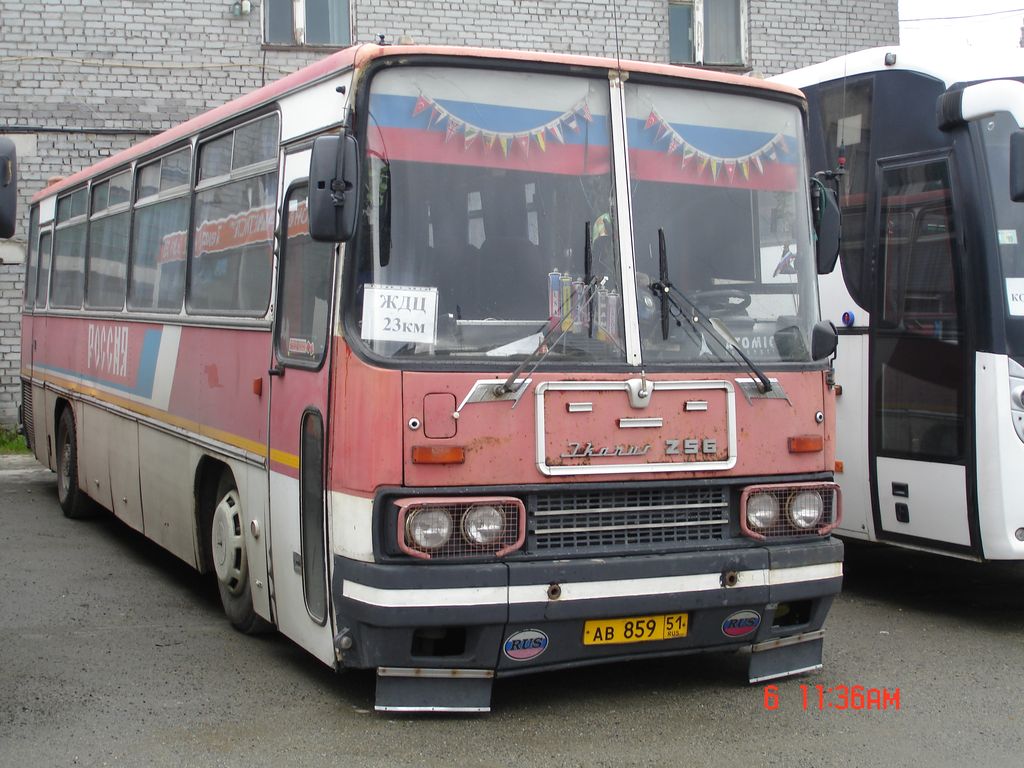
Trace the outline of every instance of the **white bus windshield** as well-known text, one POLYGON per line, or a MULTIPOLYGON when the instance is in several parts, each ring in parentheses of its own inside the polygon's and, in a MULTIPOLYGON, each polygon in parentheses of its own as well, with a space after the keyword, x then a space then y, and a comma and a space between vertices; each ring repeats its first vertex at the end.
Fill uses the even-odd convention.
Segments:
POLYGON ((1005 292, 1009 316, 1024 317, 1024 239, 1024 204, 1012 202, 1009 195, 1009 156, 1010 136, 1018 128, 1009 113, 1003 112, 980 121, 980 135, 986 156, 997 230, 996 234, 1006 291, 1005 292))

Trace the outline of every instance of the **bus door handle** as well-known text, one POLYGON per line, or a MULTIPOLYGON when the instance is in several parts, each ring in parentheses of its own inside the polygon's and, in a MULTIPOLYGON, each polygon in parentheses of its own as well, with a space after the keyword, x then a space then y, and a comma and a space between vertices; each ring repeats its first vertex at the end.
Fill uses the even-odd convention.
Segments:
POLYGON ((272 367, 268 371, 268 375, 272 377, 277 376, 283 376, 286 370, 279 362, 272 367))

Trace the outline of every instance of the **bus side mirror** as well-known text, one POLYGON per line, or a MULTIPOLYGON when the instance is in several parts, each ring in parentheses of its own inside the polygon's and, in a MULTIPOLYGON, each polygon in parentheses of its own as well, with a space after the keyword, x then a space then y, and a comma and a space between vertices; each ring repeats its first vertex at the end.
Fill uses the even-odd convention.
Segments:
POLYGON ((832 190, 815 180, 811 188, 814 226, 816 235, 816 262, 818 274, 827 274, 833 272, 839 252, 841 236, 841 214, 835 194, 832 190))
POLYGON ((13 141, 7 138, 0 138, 0 238, 9 238, 13 236, 16 228, 17 194, 17 172, 16 149, 13 141))
POLYGON ((1010 197, 1013 202, 1024 202, 1024 131, 1018 130, 1010 136, 1010 197))
POLYGON ((311 155, 309 181, 309 235, 316 241, 337 242, 347 242, 354 234, 359 203, 358 198, 359 158, 357 141, 347 133, 340 136, 323 136, 315 139, 311 155))
POLYGON ((836 350, 838 345, 838 334, 835 325, 829 321, 820 321, 813 327, 811 335, 811 353, 812 359, 816 361, 831 357, 836 350))

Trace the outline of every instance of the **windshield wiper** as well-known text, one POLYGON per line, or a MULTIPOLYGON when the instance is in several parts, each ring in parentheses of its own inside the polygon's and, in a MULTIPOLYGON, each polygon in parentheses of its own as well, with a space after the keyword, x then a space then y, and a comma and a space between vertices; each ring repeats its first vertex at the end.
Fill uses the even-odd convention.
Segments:
MULTIPOLYGON (((571 322, 565 322, 556 318, 535 349, 521 362, 505 381, 495 387, 494 393, 500 397, 511 393, 518 376, 532 363, 534 369, 539 366, 551 351, 573 327, 571 322), (561 334, 555 337, 555 332, 561 329, 561 334)), ((585 227, 585 246, 584 257, 585 277, 584 300, 581 305, 581 309, 588 309, 597 293, 597 289, 603 286, 608 280, 607 275, 599 280, 592 273, 592 254, 590 240, 590 222, 587 220, 585 227)), ((573 293, 569 293, 569 307, 563 302, 560 313, 563 319, 572 311, 573 293)), ((589 312, 589 336, 593 334, 593 312, 589 312)))
MULTIPOLYGON (((552 322, 551 327, 542 338, 534 351, 530 353, 510 375, 505 381, 495 387, 495 395, 502 396, 514 391, 513 386, 520 374, 532 363, 535 370, 573 327, 571 323, 567 324, 562 320, 555 318, 552 322), (560 330, 562 332, 555 338, 555 332, 560 330)), ((597 289, 603 286, 608 280, 607 276, 599 279, 592 277, 589 283, 585 285, 585 299, 580 306, 588 309, 597 293, 597 289)))
POLYGON ((651 284, 650 288, 661 302, 661 322, 663 338, 668 339, 670 304, 689 319, 691 324, 704 328, 719 345, 735 359, 741 360, 753 376, 758 379, 758 391, 765 393, 772 390, 771 382, 764 372, 744 353, 735 337, 717 318, 705 317, 694 300, 671 283, 668 277, 666 240, 664 230, 659 228, 658 232, 659 244, 659 281, 651 284), (673 296, 681 298, 691 308, 692 312, 685 310, 673 296))

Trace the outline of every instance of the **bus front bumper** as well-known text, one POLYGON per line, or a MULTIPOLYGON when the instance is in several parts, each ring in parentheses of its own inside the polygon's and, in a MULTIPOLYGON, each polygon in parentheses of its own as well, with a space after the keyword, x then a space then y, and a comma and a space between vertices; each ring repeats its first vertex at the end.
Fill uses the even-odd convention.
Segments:
POLYGON ((376 668, 389 677, 472 677, 489 679, 554 669, 631 659, 752 647, 750 681, 769 679, 821 667, 821 627, 842 581, 842 545, 836 538, 777 545, 664 555, 446 565, 436 563, 372 564, 336 557, 334 572, 339 667, 376 668), (636 638, 650 629, 663 636, 636 638))

